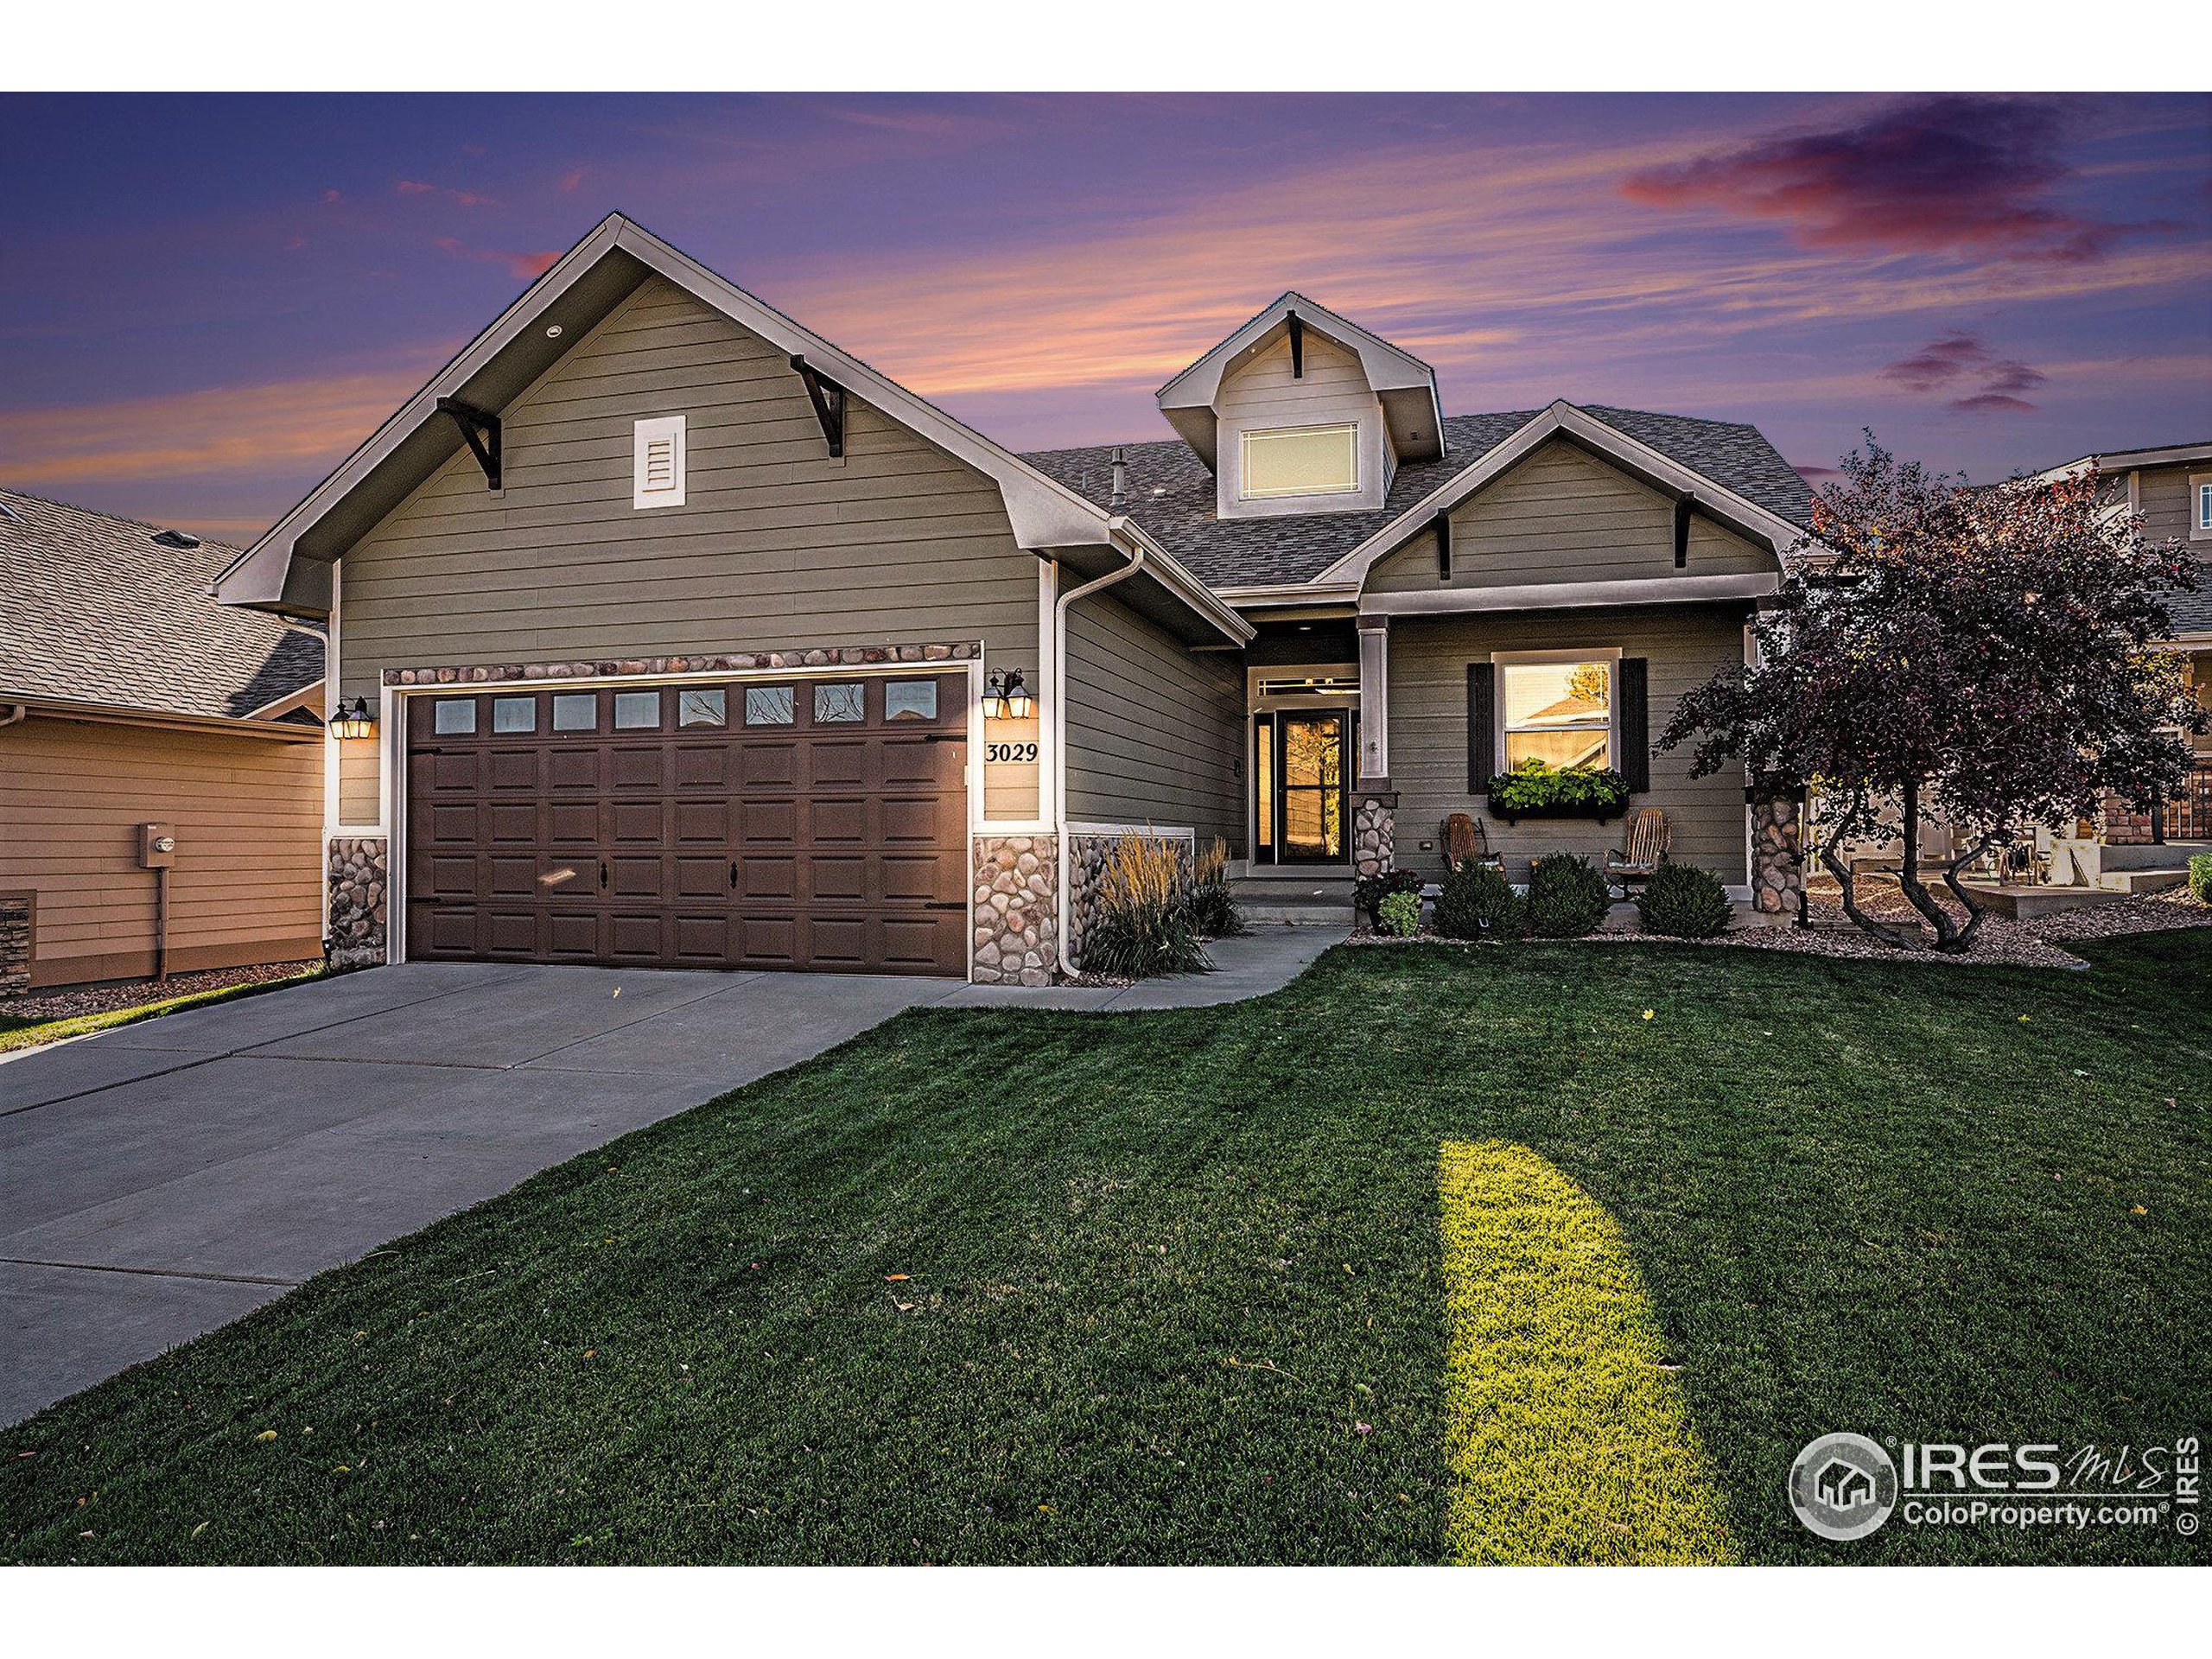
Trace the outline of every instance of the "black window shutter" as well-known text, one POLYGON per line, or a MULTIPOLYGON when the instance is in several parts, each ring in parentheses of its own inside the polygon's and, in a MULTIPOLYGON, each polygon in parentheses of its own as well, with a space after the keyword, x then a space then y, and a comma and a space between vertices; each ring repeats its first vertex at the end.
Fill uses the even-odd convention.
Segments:
POLYGON ((1467 664, 1467 714, 1468 793, 1484 793, 1497 769, 1494 748, 1494 686, 1492 664, 1485 661, 1467 664))
POLYGON ((1647 659, 1624 658, 1618 664, 1618 700, 1621 750, 1618 766, 1631 791, 1649 791, 1650 784, 1647 659))

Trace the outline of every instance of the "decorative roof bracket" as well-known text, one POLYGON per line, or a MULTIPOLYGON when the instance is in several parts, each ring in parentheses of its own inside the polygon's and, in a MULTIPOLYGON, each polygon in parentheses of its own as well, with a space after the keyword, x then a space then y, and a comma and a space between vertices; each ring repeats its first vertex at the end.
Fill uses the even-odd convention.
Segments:
POLYGON ((828 445, 830 458, 842 458, 845 452, 846 409, 847 394, 843 387, 821 376, 800 354, 791 355, 790 366, 800 375, 828 445))
POLYGON ((435 409, 452 416, 486 479, 488 489, 496 492, 502 488, 502 429, 499 417, 461 400, 441 396, 436 401, 435 409))

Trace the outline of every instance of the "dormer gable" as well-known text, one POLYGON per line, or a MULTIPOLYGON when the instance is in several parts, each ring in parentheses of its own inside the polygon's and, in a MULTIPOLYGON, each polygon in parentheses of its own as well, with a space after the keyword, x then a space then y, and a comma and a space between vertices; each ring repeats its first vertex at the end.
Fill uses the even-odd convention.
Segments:
POLYGON ((1156 396, 1162 413, 1217 476, 1218 517, 1234 518, 1375 510, 1382 505, 1396 467, 1404 461, 1434 460, 1443 452, 1443 426, 1433 370, 1420 359, 1293 290, 1285 294, 1162 387, 1156 396))

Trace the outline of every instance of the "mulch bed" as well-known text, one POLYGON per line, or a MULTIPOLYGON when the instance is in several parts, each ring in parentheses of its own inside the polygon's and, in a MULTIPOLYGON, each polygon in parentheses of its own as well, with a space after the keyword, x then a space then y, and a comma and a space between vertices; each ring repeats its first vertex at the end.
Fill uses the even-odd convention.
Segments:
POLYGON ((252 965, 174 975, 164 983, 137 982, 72 988, 0 1000, 0 1019, 38 1023, 136 1007, 203 992, 292 977, 322 967, 320 958, 310 961, 252 965))

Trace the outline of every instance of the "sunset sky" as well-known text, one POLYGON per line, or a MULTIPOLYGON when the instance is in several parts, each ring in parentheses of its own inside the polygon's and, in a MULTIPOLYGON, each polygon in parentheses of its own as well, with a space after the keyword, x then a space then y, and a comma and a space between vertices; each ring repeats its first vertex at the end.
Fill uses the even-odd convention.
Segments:
POLYGON ((1827 467, 1870 425, 1891 448, 1983 480, 2102 448, 2212 439, 2212 97, 1600 96, 615 97, 8 97, 0 100, 0 483, 236 541, 264 529, 606 212, 617 208, 1012 448, 1168 436, 1152 390, 1285 288, 1296 287, 1433 363, 1448 413, 1527 408, 1560 397, 1756 422, 1801 468, 1827 467))

